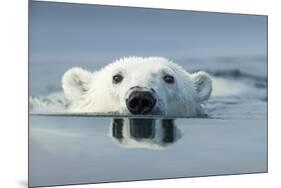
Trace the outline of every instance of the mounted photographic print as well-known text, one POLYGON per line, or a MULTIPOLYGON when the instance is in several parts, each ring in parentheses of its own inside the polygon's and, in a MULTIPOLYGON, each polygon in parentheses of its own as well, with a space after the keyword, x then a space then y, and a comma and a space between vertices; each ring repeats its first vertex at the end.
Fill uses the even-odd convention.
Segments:
POLYGON ((144 180, 253 173, 267 173, 267 26, 267 16, 178 10, 51 2, 29 1, 29 186, 33 187, 144 180))

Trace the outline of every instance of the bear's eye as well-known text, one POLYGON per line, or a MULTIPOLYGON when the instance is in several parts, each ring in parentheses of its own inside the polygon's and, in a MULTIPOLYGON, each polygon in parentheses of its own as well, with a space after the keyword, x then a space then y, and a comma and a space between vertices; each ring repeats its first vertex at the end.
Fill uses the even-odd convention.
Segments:
POLYGON ((116 83, 120 83, 123 79, 123 76, 121 74, 117 74, 113 76, 113 83, 118 84, 116 83))
POLYGON ((174 77, 170 75, 165 75, 163 78, 163 79, 165 82, 170 84, 174 83, 174 77))

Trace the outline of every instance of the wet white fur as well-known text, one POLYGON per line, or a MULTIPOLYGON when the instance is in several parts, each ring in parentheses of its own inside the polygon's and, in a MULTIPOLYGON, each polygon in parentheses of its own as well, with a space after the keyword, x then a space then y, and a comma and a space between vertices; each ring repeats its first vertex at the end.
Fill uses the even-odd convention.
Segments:
POLYGON ((149 88, 153 88, 156 92, 157 101, 156 108, 160 108, 163 115, 177 115, 192 116, 204 113, 202 112, 201 103, 208 99, 212 90, 212 82, 208 74, 204 72, 199 72, 191 74, 178 65, 164 58, 158 57, 150 57, 146 58, 138 57, 129 57, 127 58, 120 59, 108 65, 102 69, 92 73, 86 70, 79 68, 72 68, 65 73, 62 80, 62 84, 65 95, 70 104, 68 110, 74 112, 105 112, 114 111, 127 114, 128 112, 125 102, 126 94, 131 87, 137 86, 149 88), (113 85, 112 78, 116 73, 121 73, 124 77, 123 82, 113 85), (163 77, 166 74, 173 75, 175 79, 175 83, 171 84, 164 82, 163 77))

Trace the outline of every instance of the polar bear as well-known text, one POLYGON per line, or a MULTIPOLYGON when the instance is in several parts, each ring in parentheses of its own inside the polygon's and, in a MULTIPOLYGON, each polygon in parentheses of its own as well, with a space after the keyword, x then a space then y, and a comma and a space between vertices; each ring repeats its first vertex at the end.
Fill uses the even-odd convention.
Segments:
POLYGON ((211 94, 212 88, 212 82, 209 75, 202 71, 191 74, 186 71, 181 67, 173 62, 161 57, 126 57, 118 60, 95 72, 90 72, 80 68, 72 68, 65 73, 62 80, 62 87, 67 101, 69 101, 68 110, 72 112, 118 112, 122 114, 144 114, 186 116, 196 116, 204 113, 201 104, 208 99, 211 94))
MULTIPOLYGON (((191 74, 175 63, 163 57, 124 57, 106 66, 100 70, 93 72, 76 67, 69 70, 64 74, 62 79, 63 97, 56 97, 65 107, 68 112, 117 112, 121 114, 137 115, 141 114, 177 116, 196 116, 204 114, 202 104, 210 97, 212 90, 212 81, 209 75, 202 71, 191 74)), ((41 103, 33 99, 31 103, 41 103)), ((53 96, 50 103, 53 103, 53 96)))

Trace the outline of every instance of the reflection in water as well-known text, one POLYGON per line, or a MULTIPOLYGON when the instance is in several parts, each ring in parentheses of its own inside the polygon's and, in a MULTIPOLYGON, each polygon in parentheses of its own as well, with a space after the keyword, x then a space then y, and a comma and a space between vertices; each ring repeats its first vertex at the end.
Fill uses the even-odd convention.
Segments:
POLYGON ((37 186, 60 185, 68 183, 94 183, 112 181, 121 181, 174 177, 188 177, 212 175, 263 172, 267 172, 267 150, 266 119, 256 118, 261 115, 256 112, 256 117, 249 119, 220 119, 182 118, 171 120, 162 120, 158 118, 154 120, 147 120, 147 118, 154 119, 146 116, 143 120, 137 120, 141 117, 130 117, 130 119, 123 117, 105 117, 95 116, 87 117, 43 116, 31 115, 29 129, 30 167, 30 186, 37 186))
POLYGON ((115 142, 121 146, 129 148, 139 148, 156 149, 160 149, 165 147, 171 144, 176 142, 181 136, 180 132, 175 125, 173 119, 158 119, 160 120, 152 119, 134 119, 125 118, 121 119, 113 119, 110 129, 110 136, 113 140, 115 142))

